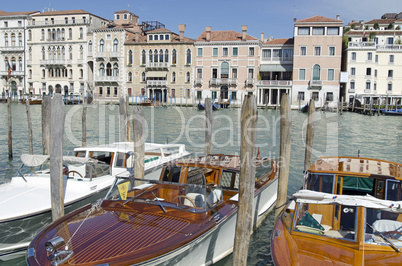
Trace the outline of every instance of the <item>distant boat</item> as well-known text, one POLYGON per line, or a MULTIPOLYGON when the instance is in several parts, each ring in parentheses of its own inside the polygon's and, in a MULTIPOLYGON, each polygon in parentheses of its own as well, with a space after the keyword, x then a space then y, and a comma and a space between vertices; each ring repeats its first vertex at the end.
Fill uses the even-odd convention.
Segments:
MULTIPOLYGON (((29 265, 139 265, 212 265, 231 253, 234 245, 240 188, 240 156, 218 154, 191 158, 165 164, 159 180, 149 180, 117 177, 114 185, 105 200, 84 207, 59 219, 47 227, 31 242, 26 259, 29 265)), ((255 162, 257 166, 254 194, 254 227, 258 225, 275 204, 277 192, 277 161, 263 158, 255 162)))
MULTIPOLYGON (((201 104, 200 100, 197 106, 197 109, 200 110, 205 110, 205 105, 201 104)), ((218 105, 214 103, 212 105, 212 110, 215 111, 219 110, 219 105, 218 105)))
POLYGON ((307 104, 299 110, 301 111, 299 112, 306 113, 307 113, 309 109, 309 104, 307 104))
POLYGON ((382 109, 380 110, 382 114, 392 116, 402 116, 402 109, 386 110, 382 109))
MULTIPOLYGON (((29 99, 28 97, 29 104, 32 105, 37 105, 42 104, 42 98, 34 97, 30 97, 29 99)), ((21 103, 25 104, 27 99, 26 100, 25 98, 21 100, 21 103)))

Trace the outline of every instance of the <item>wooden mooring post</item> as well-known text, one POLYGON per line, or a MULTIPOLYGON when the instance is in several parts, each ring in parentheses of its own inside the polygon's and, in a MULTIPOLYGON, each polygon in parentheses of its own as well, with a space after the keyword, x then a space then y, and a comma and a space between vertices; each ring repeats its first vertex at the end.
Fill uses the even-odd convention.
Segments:
POLYGON ((380 116, 380 111, 381 103, 380 96, 377 101, 378 101, 377 104, 378 102, 377 115, 380 116))
POLYGON ((30 105, 28 100, 26 100, 25 103, 27 116, 28 126, 29 145, 29 154, 33 154, 33 137, 32 122, 31 118, 30 105))
POLYGON ((127 115, 125 99, 124 97, 121 97, 119 102, 120 118, 120 141, 122 142, 126 142, 127 140, 127 115))
POLYGON ((64 203, 63 180, 63 136, 64 132, 65 112, 63 100, 62 95, 57 93, 51 101, 50 116, 50 165, 51 187, 51 197, 52 219, 54 221, 60 217, 64 216, 64 203))
POLYGON ((86 122, 87 110, 87 106, 88 98, 84 96, 83 110, 82 113, 82 147, 86 147, 86 122))
POLYGON ((126 113, 127 129, 127 141, 130 141, 131 139, 130 124, 130 120, 128 118, 130 117, 129 112, 129 97, 127 94, 125 97, 126 101, 125 99, 126 107, 126 113))
POLYGON ((144 159, 145 153, 145 124, 146 122, 144 116, 143 108, 140 106, 134 106, 133 115, 133 129, 134 151, 134 177, 144 179, 144 173, 145 163, 144 159))
POLYGON ((370 106, 369 115, 372 115, 372 111, 374 110, 372 110, 373 104, 373 100, 371 97, 370 102, 370 106))
POLYGON ((308 122, 306 136, 305 157, 304 167, 304 171, 307 171, 310 166, 311 166, 312 162, 312 151, 314 135, 314 124, 313 120, 315 108, 315 104, 313 99, 311 99, 309 105, 308 118, 308 122))
POLYGON ((9 159, 13 159, 13 155, 12 140, 12 121, 11 104, 11 99, 9 95, 7 99, 8 111, 8 155, 9 159))
POLYGON ((353 98, 352 112, 354 112, 356 101, 356 97, 353 98))
POLYGON ((49 154, 50 146, 50 112, 51 100, 50 96, 44 96, 42 102, 41 108, 42 116, 42 140, 43 154, 49 154))
POLYGON ((281 103, 281 111, 280 134, 280 147, 279 170, 277 200, 275 210, 275 222, 278 218, 283 208, 287 201, 287 192, 289 175, 290 163, 291 139, 291 124, 292 126, 291 112, 289 95, 283 95, 281 103))
POLYGON ((253 221, 253 210, 255 175, 255 156, 256 132, 255 130, 257 118, 257 107, 254 95, 245 95, 244 102, 242 107, 241 124, 241 145, 240 158, 241 162, 240 173, 240 184, 238 208, 235 238, 233 261, 233 265, 247 265, 247 260, 251 231, 252 233, 253 221))
POLYGON ((205 106, 206 126, 205 141, 206 151, 206 155, 211 154, 212 150, 212 126, 213 122, 212 107, 212 102, 211 98, 206 98, 205 101, 205 106))
POLYGON ((342 95, 341 100, 341 107, 340 112, 342 116, 343 113, 344 102, 344 98, 342 95))

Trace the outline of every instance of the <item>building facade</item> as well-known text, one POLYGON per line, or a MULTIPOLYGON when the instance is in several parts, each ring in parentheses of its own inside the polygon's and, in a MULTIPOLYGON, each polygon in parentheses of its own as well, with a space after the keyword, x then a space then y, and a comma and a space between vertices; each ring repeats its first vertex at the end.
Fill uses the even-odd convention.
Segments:
POLYGON ((0 63, 1 61, 0 73, 3 96, 10 95, 14 97, 18 96, 20 97, 25 92, 26 84, 26 68, 27 32, 27 28, 28 22, 31 16, 40 13, 39 11, 23 12, 8 12, 0 11, 0 63), (12 70, 9 76, 9 66, 12 70))
POLYGON ((347 97, 352 103, 355 98, 362 104, 376 103, 387 104, 393 104, 393 99, 400 99, 402 95, 402 20, 392 19, 376 19, 366 22, 362 21, 349 23, 345 28, 347 28, 346 36, 348 43, 346 51, 347 73, 348 71, 347 97))
POLYGON ((216 102, 226 106, 230 102, 234 104, 239 105, 246 94, 255 94, 257 81, 260 51, 260 41, 252 36, 247 35, 247 25, 241 27, 242 32, 228 31, 212 31, 210 26, 205 27, 205 31, 198 37, 194 45, 196 53, 194 90, 197 101, 201 101, 206 98, 211 98, 216 102))
POLYGON ((293 108, 308 103, 310 99, 315 99, 315 107, 325 107, 323 106, 334 107, 339 102, 341 62, 342 58, 342 48, 343 22, 339 19, 333 19, 320 16, 313 17, 296 21, 294 25, 294 49, 293 72, 292 101, 293 108))

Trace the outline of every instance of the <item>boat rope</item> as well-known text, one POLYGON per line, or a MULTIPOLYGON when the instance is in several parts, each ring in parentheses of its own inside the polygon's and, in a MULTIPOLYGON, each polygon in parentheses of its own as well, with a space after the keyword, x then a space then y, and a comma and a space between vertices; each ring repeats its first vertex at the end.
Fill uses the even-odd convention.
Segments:
POLYGON ((96 208, 97 210, 103 200, 101 199, 100 199, 92 205, 88 212, 88 213, 84 219, 75 231, 71 237, 70 237, 65 246, 65 250, 68 250, 68 246, 70 242, 77 232, 78 232, 80 228, 87 219, 92 212, 93 212, 96 208))

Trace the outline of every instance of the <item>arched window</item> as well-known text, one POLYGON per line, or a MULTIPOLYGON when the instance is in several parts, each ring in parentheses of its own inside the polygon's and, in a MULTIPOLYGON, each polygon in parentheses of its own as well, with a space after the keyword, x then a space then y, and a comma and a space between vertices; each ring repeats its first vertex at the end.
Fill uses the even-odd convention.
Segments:
POLYGON ((43 28, 41 31, 41 40, 43 41, 45 38, 45 31, 43 28))
POLYGON ((152 50, 149 50, 149 63, 152 63, 153 61, 153 57, 152 50))
POLYGON ((51 60, 53 59, 53 54, 51 49, 49 46, 48 51, 48 59, 51 60))
POLYGON ((92 50, 92 41, 90 40, 88 44, 88 52, 90 52, 91 54, 92 50))
POLYGON ((128 81, 131 82, 132 82, 132 72, 129 72, 128 75, 128 81))
POLYGON ((186 64, 191 64, 191 51, 189 48, 186 53, 186 64))
POLYGON ((57 47, 57 58, 58 60, 61 59, 61 54, 60 47, 57 47))
POLYGON ((62 47, 62 59, 65 60, 65 47, 62 47))
POLYGON ((28 60, 32 60, 32 47, 29 47, 28 54, 28 60))
POLYGON ((321 80, 320 77, 320 65, 316 64, 313 67, 313 80, 321 80))
POLYGON ((104 52, 104 43, 105 43, 103 39, 101 39, 99 43, 99 52, 104 52))
POLYGON ((190 82, 190 72, 187 72, 186 75, 186 82, 190 82))
POLYGON ((176 74, 174 71, 172 74, 172 82, 176 82, 176 74))
POLYGON ((100 77, 104 76, 105 67, 103 62, 102 64, 101 62, 99 69, 99 75, 100 77))
POLYGON ((60 40, 61 38, 61 34, 60 29, 57 29, 57 35, 56 36, 57 40, 60 40))
POLYGON ((229 74, 229 66, 228 62, 222 62, 221 65, 221 78, 228 78, 229 74))
POLYGON ((81 26, 79 30, 80 34, 79 32, 80 36, 79 34, 79 39, 83 39, 83 29, 81 26))
POLYGON ((83 46, 81 44, 80 49, 80 59, 83 60, 84 54, 83 46))
POLYGON ((80 69, 80 77, 83 78, 83 69, 80 69))
POLYGON ((69 59, 72 60, 73 58, 73 49, 71 45, 69 48, 69 59))
POLYGON ((163 62, 164 57, 163 56, 163 50, 161 49, 159 53, 159 62, 163 62))
POLYGON ((146 77, 145 72, 142 72, 141 79, 142 82, 145 82, 146 77))
POLYGON ((133 61, 133 54, 132 50, 129 50, 128 57, 128 64, 131 65, 132 65, 133 61))
POLYGON ((6 33, 4 34, 5 42, 5 46, 8 47, 9 43, 8 38, 8 34, 6 33))
POLYGON ((56 31, 54 28, 52 31, 51 40, 55 40, 56 38, 56 31))
POLYGON ((42 60, 45 60, 46 58, 46 54, 45 47, 42 47, 42 60))
POLYGON ((114 63, 113 68, 113 76, 118 76, 119 74, 118 64, 116 63, 114 63))
POLYGON ((168 63, 169 61, 169 52, 167 48, 165 51, 165 63, 168 63))
POLYGON ((23 71, 22 59, 23 58, 19 57, 18 62, 18 69, 19 71, 23 71))
MULTIPOLYGON (((23 46, 22 41, 22 33, 19 33, 18 36, 18 46, 22 47, 23 46)), ((30 40, 32 36, 29 36, 29 38, 30 40)), ((30 32, 29 34, 31 34, 30 32)))
POLYGON ((172 54, 172 64, 174 64, 174 66, 177 62, 177 54, 176 49, 173 49, 172 54))
POLYGON ((109 62, 106 66, 106 76, 111 76, 112 74, 112 67, 110 63, 109 62))
POLYGON ((154 55, 154 61, 155 63, 158 62, 158 52, 155 48, 154 55))
POLYGON ((144 49, 142 52, 142 64, 145 65, 146 63, 146 52, 144 49))
POLYGON ((113 44, 113 52, 118 52, 118 40, 116 39, 114 39, 113 44))
POLYGON ((16 59, 14 56, 11 60, 11 66, 14 71, 16 70, 16 59))
POLYGON ((64 40, 65 40, 65 31, 64 27, 61 31, 61 39, 64 40))
POLYGON ((52 30, 48 29, 48 34, 47 39, 50 40, 51 40, 51 31, 52 30))
POLYGON ((14 47, 15 45, 15 40, 16 42, 15 38, 15 34, 13 32, 11 35, 11 46, 14 47))
POLYGON ((69 28, 69 38, 71 41, 72 37, 72 28, 69 28))

